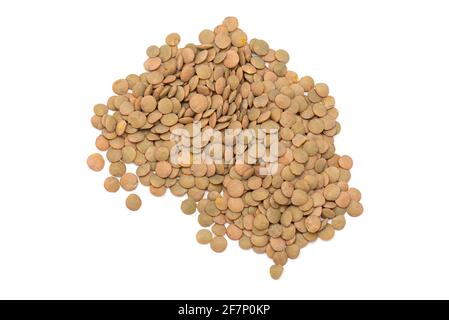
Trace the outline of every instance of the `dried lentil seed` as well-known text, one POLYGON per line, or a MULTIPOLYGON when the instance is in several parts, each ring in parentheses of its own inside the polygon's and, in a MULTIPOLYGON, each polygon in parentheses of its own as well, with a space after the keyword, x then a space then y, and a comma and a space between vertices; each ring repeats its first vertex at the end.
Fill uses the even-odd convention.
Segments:
POLYGON ((255 39, 254 42, 253 47, 253 51, 257 54, 261 56, 263 56, 267 54, 269 49, 268 43, 263 40, 255 39))
POLYGON ((113 83, 112 90, 118 95, 125 95, 128 91, 129 88, 128 81, 124 79, 119 79, 113 83))
POLYGON ((113 193, 117 192, 120 188, 120 183, 118 179, 114 177, 109 177, 105 179, 104 184, 104 188, 109 192, 113 193))
POLYGON ((286 63, 289 61, 289 53, 284 50, 280 49, 276 51, 275 54, 276 59, 281 62, 286 63))
POLYGON ((319 217, 315 216, 310 216, 305 219, 305 225, 308 232, 313 233, 318 232, 321 226, 321 221, 319 217))
POLYGON ((363 208, 362 204, 358 202, 353 200, 353 202, 352 200, 347 208, 347 210, 348 214, 353 217, 357 217, 360 216, 363 212, 363 208))
POLYGON ((231 35, 231 39, 232 45, 239 48, 245 46, 247 42, 247 36, 244 32, 240 30, 235 30, 231 35))
POLYGON ((211 229, 213 233, 217 236, 223 236, 225 235, 227 230, 225 226, 220 224, 214 224, 211 229))
POLYGON ((202 31, 201 31, 199 35, 199 39, 200 43, 205 44, 210 44, 214 43, 215 35, 215 34, 213 31, 206 29, 202 31))
POLYGON ((127 197, 126 201, 126 205, 128 209, 132 211, 136 211, 139 210, 142 204, 142 202, 139 196, 135 194, 131 194, 127 197))
POLYGON ((156 169, 155 167, 156 173, 157 175, 162 178, 166 178, 169 177, 172 171, 172 167, 170 163, 167 161, 161 161, 156 164, 156 169))
POLYGON ((357 202, 360 202, 361 198, 361 194, 359 190, 355 188, 350 188, 348 191, 351 197, 351 199, 357 202))
POLYGON ((353 161, 352 160, 349 156, 343 156, 339 158, 338 162, 341 168, 348 170, 350 170, 351 169, 353 165, 353 161))
POLYGON ((200 113, 206 110, 208 103, 207 99, 204 95, 198 94, 194 94, 190 100, 189 103, 191 109, 196 113, 200 113))
POLYGON ((229 51, 227 51, 226 56, 223 62, 223 63, 226 67, 231 69, 237 66, 239 62, 239 57, 237 53, 235 51, 231 50, 229 51))
POLYGON ((126 170, 126 167, 124 163, 122 162, 114 162, 116 163, 111 163, 109 169, 109 173, 113 176, 117 177, 121 177, 125 174, 126 170))
POLYGON ((218 48, 222 49, 226 49, 231 43, 231 39, 228 35, 227 33, 220 33, 215 36, 215 44, 218 48))
POLYGON ((328 225, 321 231, 320 231, 318 235, 321 240, 328 241, 332 239, 334 237, 335 231, 332 225, 328 225))
POLYGON ((213 238, 210 243, 211 249, 215 252, 219 253, 224 252, 227 246, 227 240, 223 237, 219 236, 213 238))
POLYGON ((335 230, 341 230, 345 227, 346 223, 345 217, 343 215, 339 215, 332 219, 332 225, 335 230))
POLYGON ((232 180, 228 183, 227 188, 228 192, 231 197, 233 197, 237 198, 243 195, 244 190, 244 186, 242 182, 238 180, 232 180))
POLYGON ((326 199, 331 201, 335 201, 338 197, 340 194, 340 188, 335 184, 330 184, 324 188, 323 194, 326 199))
POLYGON ((198 242, 199 243, 204 245, 210 243, 212 239, 212 234, 209 230, 205 229, 202 229, 198 231, 196 235, 196 239, 198 242))
POLYGON ((166 40, 167 45, 172 46, 177 46, 179 43, 181 39, 179 34, 175 33, 171 33, 166 37, 165 41, 166 40))
POLYGON ((120 179, 120 183, 123 189, 127 191, 132 191, 136 189, 138 184, 138 179, 136 175, 132 173, 125 173, 120 179))
POLYGON ((90 155, 87 160, 87 164, 88 166, 91 170, 99 172, 100 171, 104 168, 105 163, 104 159, 101 154, 96 153, 91 155, 90 155))
POLYGON ((274 265, 270 267, 270 273, 271 277, 275 280, 278 280, 281 276, 283 272, 283 266, 281 265, 274 265))

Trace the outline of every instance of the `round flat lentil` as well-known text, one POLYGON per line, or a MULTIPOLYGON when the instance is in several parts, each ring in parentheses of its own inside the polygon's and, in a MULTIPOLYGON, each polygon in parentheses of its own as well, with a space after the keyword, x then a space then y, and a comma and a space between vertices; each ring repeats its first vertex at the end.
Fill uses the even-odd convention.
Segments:
POLYGON ((191 98, 189 102, 190 108, 196 113, 201 113, 205 111, 207 109, 208 103, 207 99, 204 95, 200 94, 194 94, 191 98))
POLYGON ((289 55, 287 51, 280 49, 276 51, 275 54, 276 59, 281 62, 286 63, 289 61, 289 55))
POLYGON ((204 245, 210 243, 212 239, 212 234, 209 230, 205 229, 202 229, 197 232, 196 237, 197 242, 204 245))
POLYGON ((341 230, 345 227, 346 223, 345 217, 342 215, 338 216, 336 216, 336 217, 332 219, 332 225, 335 230, 341 230))
POLYGON ((195 200, 191 198, 187 198, 187 199, 183 201, 181 205, 181 209, 184 214, 190 215, 196 212, 196 202, 195 200))
POLYGON ((165 41, 166 40, 167 45, 172 46, 177 46, 179 43, 181 39, 179 34, 175 33, 171 33, 166 37, 165 41))
POLYGON ((115 94, 116 93, 118 95, 125 95, 128 91, 129 87, 128 85, 128 81, 124 79, 120 79, 116 81, 113 84, 112 88, 115 94))
POLYGON ((131 194, 127 197, 126 201, 126 205, 128 209, 132 211, 136 211, 139 210, 142 204, 142 202, 139 196, 135 194, 131 194))
POLYGON ((229 50, 226 54, 226 56, 223 62, 223 63, 227 68, 231 68, 231 69, 237 66, 239 62, 239 56, 235 51, 231 50, 229 50))
POLYGON ((117 192, 120 188, 120 184, 119 180, 115 177, 109 177, 105 179, 104 184, 104 188, 109 192, 113 193, 117 192))
POLYGON ((101 154, 96 153, 91 155, 90 155, 87 160, 87 164, 88 166, 91 170, 99 172, 100 171, 104 168, 105 163, 104 159, 101 154))
POLYGON ((316 233, 320 229, 321 225, 321 221, 319 217, 315 216, 310 216, 305 219, 305 225, 308 232, 312 233, 316 233))
POLYGON ((273 279, 276 280, 280 279, 281 275, 282 277, 283 270, 283 266, 281 265, 274 265, 270 267, 270 274, 273 279))
POLYGON ((224 251, 227 247, 227 240, 223 237, 219 236, 213 238, 210 243, 211 249, 215 252, 220 253, 224 251))
POLYGON ((170 163, 167 161, 161 161, 157 163, 156 166, 155 170, 157 175, 162 178, 165 178, 169 177, 172 171, 172 167, 170 163))
POLYGON ((124 190, 128 191, 132 191, 136 189, 138 184, 138 179, 136 175, 132 173, 125 173, 120 179, 120 184, 124 190))
POLYGON ((218 48, 222 49, 226 49, 231 43, 231 38, 225 33, 219 33, 219 34, 215 36, 215 44, 218 48))
POLYGON ((347 209, 348 214, 353 217, 357 217, 361 215, 363 212, 363 207, 360 202, 355 201, 351 201, 347 209))
POLYGON ((253 46, 253 51, 260 56, 263 56, 267 54, 269 49, 269 47, 266 41, 257 39, 255 39, 253 46))
POLYGON ((247 36, 244 32, 240 30, 235 30, 231 35, 231 41, 232 45, 239 48, 245 46, 247 43, 247 36))
POLYGON ((202 64, 196 67, 196 73, 200 79, 204 79, 202 80, 208 79, 211 77, 212 73, 212 69, 206 64, 202 64))
POLYGON ((215 34, 213 31, 206 29, 202 31, 201 31, 199 35, 199 39, 200 43, 205 44, 210 44, 214 43, 215 35, 215 34))
POLYGON ((237 198, 242 196, 244 192, 244 186, 242 182, 238 180, 232 180, 228 183, 227 188, 228 192, 231 197, 233 197, 237 198))
POLYGON ((341 168, 348 170, 350 170, 351 169, 353 165, 353 161, 352 160, 349 156, 343 156, 339 158, 338 162, 341 168))

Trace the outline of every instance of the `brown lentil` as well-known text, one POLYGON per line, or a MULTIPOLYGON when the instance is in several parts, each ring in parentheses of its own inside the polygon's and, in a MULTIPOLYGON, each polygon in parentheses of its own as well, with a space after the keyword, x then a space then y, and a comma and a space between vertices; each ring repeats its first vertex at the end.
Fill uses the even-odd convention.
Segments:
POLYGON ((115 193, 116 192, 120 189, 120 183, 118 179, 114 177, 109 177, 105 179, 104 184, 104 188, 109 192, 115 193))
POLYGON ((88 167, 92 170, 95 171, 99 172, 100 171, 104 168, 105 162, 103 156, 100 154, 97 153, 90 155, 87 160, 88 167))
POLYGON ((196 210, 196 202, 195 200, 191 198, 187 198, 187 199, 183 201, 181 205, 181 209, 183 213, 189 215, 193 214, 196 210))
POLYGON ((218 237, 215 237, 211 240, 210 245, 212 250, 218 253, 222 252, 226 249, 227 245, 227 241, 224 237, 220 236, 216 236, 218 237))
POLYGON ((198 242, 199 243, 204 245, 210 243, 212 239, 212 233, 207 229, 202 229, 197 232, 196 238, 198 242))
POLYGON ((120 182, 120 184, 124 190, 128 191, 132 191, 136 189, 138 184, 138 179, 136 175, 132 173, 126 173, 121 177, 120 182))
POLYGON ((281 276, 283 272, 283 266, 281 265, 274 265, 270 267, 270 274, 273 279, 278 280, 281 276))
POLYGON ((132 211, 136 211, 139 210, 142 204, 141 200, 139 196, 135 194, 131 194, 127 197, 126 201, 126 205, 128 209, 132 211))

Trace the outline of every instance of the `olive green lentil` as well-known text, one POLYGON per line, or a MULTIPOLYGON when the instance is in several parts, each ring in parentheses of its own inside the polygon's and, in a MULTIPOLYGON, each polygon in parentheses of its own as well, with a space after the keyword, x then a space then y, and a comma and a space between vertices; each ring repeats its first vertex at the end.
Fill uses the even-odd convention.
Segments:
POLYGON ((195 200, 191 198, 188 198, 182 202, 181 207, 182 212, 188 215, 189 215, 193 214, 196 210, 196 204, 195 200))

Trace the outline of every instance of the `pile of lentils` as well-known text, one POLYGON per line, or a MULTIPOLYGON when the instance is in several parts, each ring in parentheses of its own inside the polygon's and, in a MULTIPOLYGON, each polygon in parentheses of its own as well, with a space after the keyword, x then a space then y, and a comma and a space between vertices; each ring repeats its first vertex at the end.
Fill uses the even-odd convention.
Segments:
MULTIPOLYGON (((96 141, 97 150, 106 153, 110 175, 104 182, 104 188, 109 192, 116 192, 121 188, 131 193, 140 184, 148 188, 152 195, 163 196, 168 188, 173 195, 187 198, 180 203, 183 214, 192 215, 198 212, 197 219, 202 228, 195 236, 200 244, 209 245, 214 252, 223 252, 227 246, 226 238, 237 241, 242 249, 264 253, 274 262, 269 271, 272 278, 279 279, 288 260, 297 258, 302 248, 318 239, 327 241, 333 238, 336 230, 342 230, 346 224, 345 213, 352 217, 362 215, 361 194, 357 189, 348 187, 353 160, 348 156, 335 154, 334 138, 340 131, 334 99, 325 83, 315 83, 311 76, 300 76, 286 67, 290 55, 284 50, 272 50, 266 41, 259 39, 248 40, 246 33, 240 29, 236 18, 228 17, 213 30, 203 30, 199 35, 199 44, 188 44, 180 49, 180 37, 177 33, 168 34, 165 45, 148 47, 144 73, 130 75, 113 83, 112 89, 115 94, 104 104, 95 105, 91 124, 101 132, 96 141), (194 123, 199 123, 202 129, 212 128, 222 132, 226 129, 279 129, 278 153, 278 170, 271 175, 260 175, 260 164, 242 164, 172 163, 169 152, 175 143, 170 137, 177 127, 191 131, 194 123)), ((93 171, 101 171, 105 164, 103 155, 96 153, 88 157, 87 164, 93 171)), ((137 211, 143 202, 138 195, 130 194, 125 201, 128 210, 137 211)))

